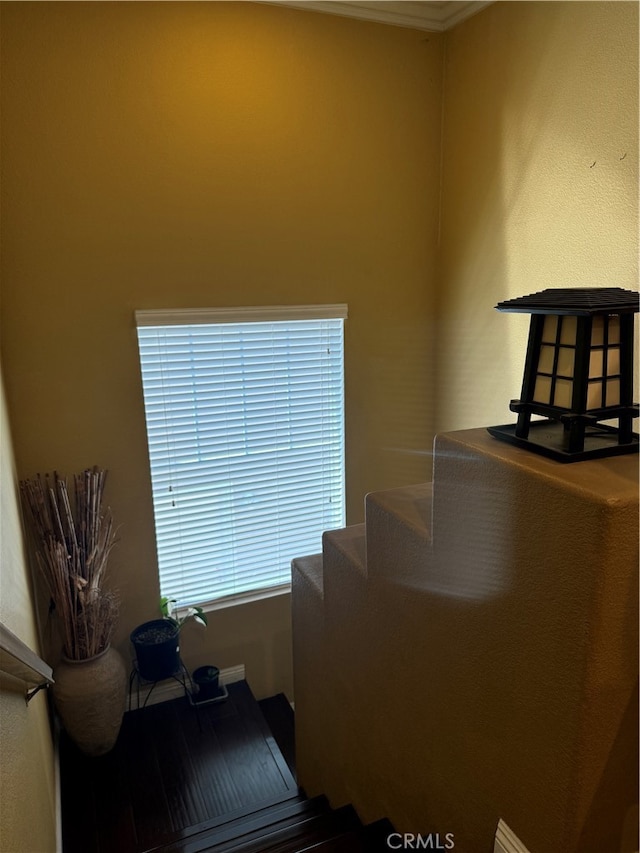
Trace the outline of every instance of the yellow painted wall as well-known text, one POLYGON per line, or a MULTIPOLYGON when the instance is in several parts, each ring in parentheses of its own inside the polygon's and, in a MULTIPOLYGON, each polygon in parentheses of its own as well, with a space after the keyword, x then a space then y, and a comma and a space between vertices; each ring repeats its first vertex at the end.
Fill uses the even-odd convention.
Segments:
MULTIPOLYGON (((2 741, 0 760, 0 852, 5 853, 45 853, 56 850, 55 778, 53 748, 47 712, 46 695, 41 692, 25 705, 25 683, 0 674, 0 734, 2 741)), ((38 652, 39 644, 31 599, 29 573, 26 561, 17 497, 17 487, 4 390, 0 377, 0 621, 32 649, 38 652)))
MULTIPOLYGON (((2 346, 18 470, 22 477, 53 468, 69 473, 94 464, 109 468, 108 500, 122 528, 111 566, 123 601, 118 646, 128 656, 128 634, 137 623, 155 616, 158 588, 150 485, 133 313, 135 309, 346 302, 347 480, 349 521, 361 521, 365 492, 428 479, 433 428, 432 385, 433 295, 437 241, 443 36, 246 2, 52 3, 2 3, 3 225, 3 293, 2 346)), ((188 664, 246 665, 250 683, 258 695, 291 689, 289 596, 213 614, 207 632, 185 631, 183 648, 188 664)))
POLYGON ((444 93, 443 174, 441 237, 441 273, 438 287, 437 430, 445 430, 514 422, 507 404, 520 394, 529 316, 498 313, 493 307, 498 301, 551 287, 610 286, 638 289, 638 4, 629 2, 497 2, 447 33, 444 93))

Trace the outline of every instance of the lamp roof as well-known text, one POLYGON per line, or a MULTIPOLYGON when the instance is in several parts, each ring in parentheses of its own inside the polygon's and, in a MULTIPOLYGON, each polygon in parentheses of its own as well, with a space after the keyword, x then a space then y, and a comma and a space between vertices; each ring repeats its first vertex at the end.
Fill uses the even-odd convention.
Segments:
POLYGON ((499 311, 511 312, 568 315, 583 315, 633 313, 640 311, 639 292, 615 287, 604 287, 602 288, 562 288, 548 289, 524 296, 500 302, 495 306, 499 311))

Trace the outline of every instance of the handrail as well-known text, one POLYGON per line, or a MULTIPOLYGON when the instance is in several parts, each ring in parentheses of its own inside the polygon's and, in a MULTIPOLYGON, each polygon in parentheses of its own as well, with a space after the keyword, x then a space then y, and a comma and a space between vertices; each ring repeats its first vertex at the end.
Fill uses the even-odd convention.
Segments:
POLYGON ((38 691, 54 683, 52 668, 5 626, 0 622, 0 671, 23 681, 36 689, 26 692, 26 697, 27 704, 38 691))

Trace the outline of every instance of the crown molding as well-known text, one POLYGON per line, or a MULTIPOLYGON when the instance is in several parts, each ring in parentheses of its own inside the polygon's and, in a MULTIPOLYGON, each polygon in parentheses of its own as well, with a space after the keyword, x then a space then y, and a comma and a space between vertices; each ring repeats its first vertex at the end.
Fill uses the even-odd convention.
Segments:
POLYGON ((446 31, 459 23, 476 14, 483 9, 492 4, 495 0, 472 0, 469 2, 456 2, 456 0, 449 0, 449 2, 443 3, 443 7, 441 11, 441 21, 443 25, 442 30, 446 31))
POLYGON ((491 4, 492 0, 442 0, 436 3, 428 0, 372 0, 257 0, 272 5, 282 5, 305 10, 378 22, 402 27, 434 32, 442 32, 447 30, 491 4))

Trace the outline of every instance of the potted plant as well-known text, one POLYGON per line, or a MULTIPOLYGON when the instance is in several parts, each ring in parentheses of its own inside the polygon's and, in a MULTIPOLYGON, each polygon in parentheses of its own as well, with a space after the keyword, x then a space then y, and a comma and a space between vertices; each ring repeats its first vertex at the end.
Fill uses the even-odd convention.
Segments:
POLYGON ((218 667, 211 665, 205 665, 194 670, 193 675, 193 681, 198 689, 197 693, 193 699, 197 702, 205 702, 220 696, 219 681, 219 677, 220 671, 218 667))
POLYGON ((36 561, 51 598, 50 612, 55 614, 62 640, 62 659, 54 669, 53 694, 57 710, 69 735, 84 752, 90 755, 99 755, 109 751, 117 739, 125 709, 127 676, 123 660, 110 643, 118 618, 119 602, 115 593, 104 588, 107 572, 107 562, 116 539, 111 510, 102 508, 107 471, 95 467, 73 476, 73 495, 69 491, 66 479, 56 473, 20 481, 21 498, 33 540, 36 561))
POLYGON ((208 618, 201 607, 191 607, 181 616, 174 615, 176 601, 163 596, 160 600, 160 610, 162 618, 149 621, 137 626, 130 636, 135 652, 138 672, 141 678, 147 681, 158 681, 172 676, 180 670, 179 638, 181 629, 186 622, 192 620, 206 627, 208 618))

